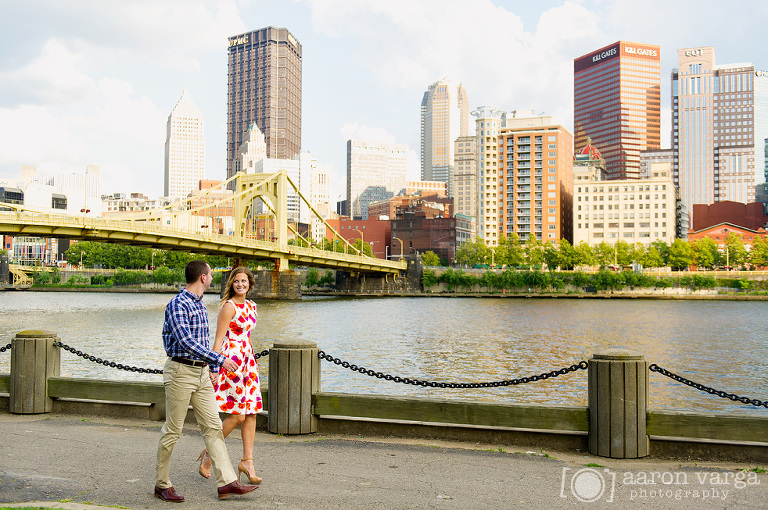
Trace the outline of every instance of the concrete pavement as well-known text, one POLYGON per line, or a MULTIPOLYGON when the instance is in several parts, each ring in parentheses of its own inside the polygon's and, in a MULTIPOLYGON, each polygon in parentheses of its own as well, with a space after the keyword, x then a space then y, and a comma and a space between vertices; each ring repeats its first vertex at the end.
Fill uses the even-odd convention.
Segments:
MULTIPOLYGON (((172 463, 172 481, 186 501, 177 506, 152 497, 160 423, 54 415, 0 415, 0 508, 34 505, 70 509, 93 509, 95 505, 141 509, 226 507, 230 509, 252 508, 317 509, 404 509, 565 508, 612 505, 621 508, 766 508, 768 499, 768 476, 759 465, 719 462, 604 459, 581 452, 538 452, 519 447, 453 442, 321 435, 281 436, 257 430, 254 456, 257 473, 265 479, 260 488, 251 494, 218 501, 215 482, 199 477, 195 461, 204 443, 195 425, 188 425, 175 450, 172 463)), ((239 435, 236 431, 227 442, 234 466, 242 455, 239 435)))

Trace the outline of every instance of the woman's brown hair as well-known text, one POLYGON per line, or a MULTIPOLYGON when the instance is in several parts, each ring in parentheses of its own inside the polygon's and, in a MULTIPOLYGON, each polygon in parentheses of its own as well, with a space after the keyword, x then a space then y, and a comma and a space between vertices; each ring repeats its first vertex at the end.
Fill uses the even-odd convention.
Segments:
POLYGON ((233 288, 233 283, 237 275, 243 273, 247 276, 249 284, 248 292, 250 292, 255 286, 255 280, 252 272, 246 267, 240 266, 235 268, 230 272, 223 294, 221 301, 220 299, 219 307, 221 307, 236 294, 233 288))

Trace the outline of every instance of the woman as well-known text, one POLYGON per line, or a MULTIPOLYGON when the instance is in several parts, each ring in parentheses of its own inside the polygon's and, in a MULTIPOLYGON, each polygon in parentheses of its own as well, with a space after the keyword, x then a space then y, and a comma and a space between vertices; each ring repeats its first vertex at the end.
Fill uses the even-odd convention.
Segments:
MULTIPOLYGON (((253 449, 256 420, 256 413, 263 408, 257 364, 250 338, 250 332, 255 326, 257 317, 256 304, 252 301, 246 299, 246 295, 255 284, 254 277, 250 270, 244 267, 237 267, 231 271, 221 300, 213 351, 220 352, 237 363, 239 367, 233 372, 210 373, 217 403, 221 412, 229 414, 222 424, 223 434, 225 438, 240 424, 243 443, 243 457, 238 466, 238 475, 245 474, 251 484, 260 484, 262 479, 255 475, 253 463, 253 449)), ((211 461, 205 449, 198 458, 200 462, 199 473, 206 478, 210 477, 211 461)))

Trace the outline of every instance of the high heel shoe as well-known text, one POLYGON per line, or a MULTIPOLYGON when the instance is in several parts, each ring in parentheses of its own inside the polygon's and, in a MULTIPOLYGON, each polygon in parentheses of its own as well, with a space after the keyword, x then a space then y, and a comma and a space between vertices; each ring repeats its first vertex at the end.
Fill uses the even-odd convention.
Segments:
POLYGON ((209 458, 207 450, 203 449, 200 455, 197 460, 199 461, 199 473, 202 477, 207 478, 211 478, 211 470, 210 466, 206 468, 202 465, 208 457, 209 458))
POLYGON ((241 474, 245 474, 251 484, 257 485, 262 482, 262 478, 255 476, 251 477, 248 471, 244 465, 244 461, 252 460, 252 458, 244 458, 239 462, 238 467, 238 481, 241 474))

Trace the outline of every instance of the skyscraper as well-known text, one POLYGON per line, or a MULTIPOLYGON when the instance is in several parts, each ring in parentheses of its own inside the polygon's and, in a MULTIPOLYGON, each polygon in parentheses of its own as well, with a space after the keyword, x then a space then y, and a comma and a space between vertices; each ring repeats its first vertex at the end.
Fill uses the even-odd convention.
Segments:
POLYGON ((356 220, 368 220, 368 204, 393 197, 406 188, 406 157, 407 147, 402 145, 352 139, 347 141, 347 199, 349 216, 356 220))
POLYGON ((592 144, 601 152, 606 162, 608 179, 640 178, 640 151, 660 148, 660 53, 659 46, 623 41, 619 41, 574 60, 574 144, 577 148, 586 146, 588 137, 592 139, 592 144))
POLYGON ((449 196, 453 196, 452 182, 453 178, 454 154, 454 143, 457 137, 468 135, 469 119, 469 112, 467 94, 462 85, 454 86, 449 80, 441 80, 432 84, 424 94, 421 106, 421 179, 425 181, 441 181, 447 184, 449 196))
POLYGON ((234 175, 232 164, 236 152, 240 146, 249 126, 255 122, 264 135, 267 149, 267 159, 290 159, 300 152, 301 146, 302 54, 302 47, 286 28, 268 27, 229 38, 228 63, 227 159, 227 177, 234 175))
POLYGON ((727 200, 745 203, 756 201, 766 180, 766 140, 768 136, 768 73, 756 69, 752 63, 716 65, 714 47, 678 49, 678 68, 672 71, 672 116, 673 170, 675 182, 679 189, 681 199, 688 212, 692 213, 694 204, 707 204, 727 200))
POLYGON ((165 150, 164 195, 173 198, 183 198, 193 191, 198 189, 199 181, 205 177, 205 143, 203 129, 204 125, 201 113, 190 97, 186 86, 181 97, 168 117, 165 150))

